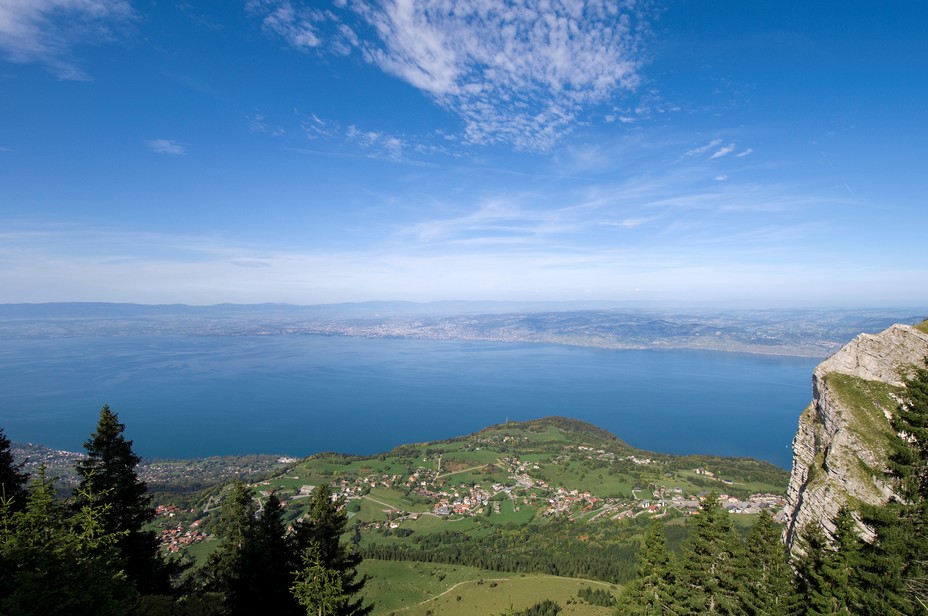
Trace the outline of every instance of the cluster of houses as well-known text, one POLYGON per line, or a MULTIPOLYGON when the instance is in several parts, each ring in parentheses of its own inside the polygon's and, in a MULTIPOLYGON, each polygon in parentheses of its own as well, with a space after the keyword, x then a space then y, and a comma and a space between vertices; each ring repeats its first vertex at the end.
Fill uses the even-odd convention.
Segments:
MULTIPOLYGON (((725 494, 721 494, 718 498, 721 506, 730 513, 737 514, 756 514, 765 509, 780 510, 786 505, 785 497, 771 494, 753 494, 746 500, 725 494)), ((698 515, 701 507, 701 501, 692 497, 684 497, 679 491, 668 499, 660 499, 653 501, 644 500, 639 503, 639 508, 654 511, 663 510, 667 508, 673 508, 691 515, 698 515)))
MULTIPOLYGON (((452 492, 442 491, 438 493, 439 499, 434 505, 433 512, 440 516, 447 516, 452 514, 469 515, 477 515, 485 513, 485 507, 489 506, 492 494, 478 485, 470 486, 461 483, 459 488, 452 492)), ((499 504, 495 503, 495 512, 499 514, 499 504)))
MULTIPOLYGON (((199 529, 202 519, 197 519, 186 527, 181 521, 171 527, 162 521, 160 539, 162 550, 172 553, 178 553, 184 548, 209 538, 208 534, 199 529)), ((176 505, 158 505, 156 509, 156 518, 166 518, 170 521, 182 512, 176 505)))
MULTIPOLYGON (((509 477, 507 484, 495 483, 489 486, 460 484, 456 489, 440 483, 440 477, 448 477, 434 470, 419 468, 407 477, 386 474, 358 479, 352 483, 346 480, 340 482, 340 494, 349 500, 360 497, 359 486, 388 488, 402 486, 433 502, 430 514, 444 517, 453 515, 466 516, 500 513, 500 502, 492 498, 503 492, 512 500, 517 511, 520 505, 545 506, 542 516, 563 515, 572 519, 590 514, 590 519, 597 519, 606 515, 614 519, 649 514, 660 514, 672 509, 688 514, 698 514, 701 502, 697 496, 684 496, 681 488, 659 488, 652 499, 625 499, 597 497, 588 491, 551 486, 548 482, 532 474, 541 467, 537 463, 520 461, 518 457, 501 457, 498 462, 506 469, 509 477)), ((764 509, 781 509, 786 502, 782 496, 767 494, 756 494, 745 500, 722 494, 720 501, 725 509, 735 514, 755 514, 764 509)), ((614 459, 613 453, 579 445, 577 452, 587 459, 614 459)), ((622 458, 637 465, 649 465, 653 460, 632 455, 622 458)), ((571 455, 565 452, 552 461, 569 462, 571 455)), ((712 476, 711 472, 704 469, 696 469, 697 475, 712 476)))

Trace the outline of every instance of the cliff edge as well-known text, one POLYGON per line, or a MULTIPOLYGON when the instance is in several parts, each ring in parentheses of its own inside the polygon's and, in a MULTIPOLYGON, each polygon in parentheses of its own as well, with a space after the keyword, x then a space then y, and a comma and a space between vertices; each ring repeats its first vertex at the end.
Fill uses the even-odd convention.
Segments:
POLYGON ((813 400, 800 416, 798 429, 793 441, 793 463, 787 498, 785 539, 790 548, 794 547, 799 530, 808 523, 819 523, 830 538, 834 529, 832 522, 841 505, 881 504, 893 494, 885 478, 887 449, 892 430, 889 420, 898 403, 898 393, 904 387, 903 380, 915 365, 921 365, 928 353, 928 328, 925 322, 917 327, 894 325, 876 335, 862 334, 817 366, 813 374, 813 400))

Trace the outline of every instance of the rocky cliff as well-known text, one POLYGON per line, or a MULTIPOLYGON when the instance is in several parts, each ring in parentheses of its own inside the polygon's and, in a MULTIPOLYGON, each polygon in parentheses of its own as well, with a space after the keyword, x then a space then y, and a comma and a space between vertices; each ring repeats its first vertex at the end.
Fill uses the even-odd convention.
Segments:
POLYGON ((793 547, 800 529, 807 523, 820 523, 830 537, 833 530, 832 519, 843 504, 878 504, 886 501, 893 492, 885 479, 887 445, 893 431, 888 420, 898 403, 898 395, 913 365, 920 364, 928 354, 928 329, 925 323, 917 327, 894 325, 877 335, 860 335, 818 366, 813 373, 813 400, 800 417, 798 430, 793 442, 794 457, 787 499, 785 539, 793 547))

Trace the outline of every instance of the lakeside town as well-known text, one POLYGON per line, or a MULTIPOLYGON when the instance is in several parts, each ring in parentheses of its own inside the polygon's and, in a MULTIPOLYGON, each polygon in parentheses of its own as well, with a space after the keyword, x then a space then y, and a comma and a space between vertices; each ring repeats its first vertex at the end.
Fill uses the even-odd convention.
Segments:
POLYGON ((18 339, 87 336, 175 335, 202 337, 215 336, 333 335, 363 338, 398 338, 516 343, 537 343, 617 349, 692 349, 816 357, 825 357, 861 331, 877 332, 894 322, 910 322, 918 317, 902 307, 889 316, 882 310, 706 310, 685 312, 670 310, 588 306, 582 303, 517 305, 493 302, 452 304, 379 303, 311 306, 282 305, 164 306, 94 303, 15 305, 0 305, 0 338, 18 339))

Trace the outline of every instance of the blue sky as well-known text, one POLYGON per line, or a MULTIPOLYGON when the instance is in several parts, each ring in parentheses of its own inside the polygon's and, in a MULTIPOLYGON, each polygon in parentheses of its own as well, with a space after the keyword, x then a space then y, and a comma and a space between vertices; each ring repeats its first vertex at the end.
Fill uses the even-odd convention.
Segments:
POLYGON ((927 209, 928 2, 624 2, 444 0, 223 0, 214 2, 133 0, 0 0, 0 302, 107 301, 192 304, 278 302, 305 304, 376 300, 601 300, 768 306, 920 306, 928 304, 927 209))

